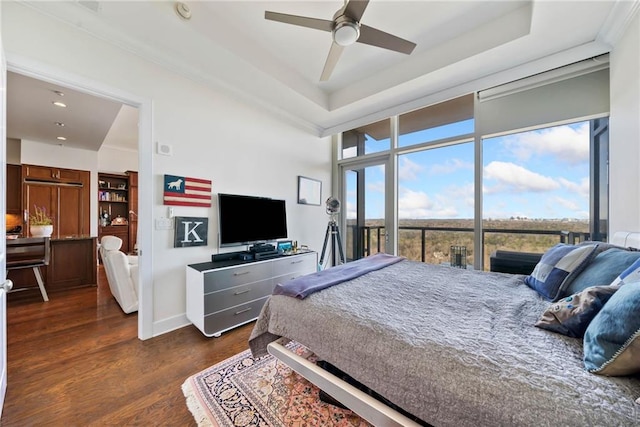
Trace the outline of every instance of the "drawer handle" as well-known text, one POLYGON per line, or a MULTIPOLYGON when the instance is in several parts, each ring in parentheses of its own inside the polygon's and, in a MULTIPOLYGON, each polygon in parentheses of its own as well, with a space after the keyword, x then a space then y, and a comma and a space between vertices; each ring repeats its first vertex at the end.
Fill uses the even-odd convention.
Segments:
POLYGON ((248 307, 248 308, 238 311, 233 314, 237 315, 242 314, 242 313, 247 312, 252 310, 252 307, 248 307))
POLYGON ((234 292, 234 295, 239 295, 247 293, 251 291, 251 289, 247 289, 249 290, 246 290, 234 292))
POLYGON ((238 276, 250 273, 250 271, 245 271, 243 272, 236 272, 235 271, 234 276, 238 276))
POLYGON ((303 262, 303 260, 298 260, 294 261, 291 261, 291 264, 295 264, 303 262))

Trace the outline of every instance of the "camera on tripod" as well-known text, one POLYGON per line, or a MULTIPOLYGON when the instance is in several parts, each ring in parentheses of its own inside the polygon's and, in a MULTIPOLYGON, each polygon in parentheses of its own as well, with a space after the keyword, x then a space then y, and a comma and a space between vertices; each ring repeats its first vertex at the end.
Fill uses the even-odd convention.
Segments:
POLYGON ((327 247, 330 238, 331 240, 331 250, 333 263, 331 264, 334 266, 338 264, 338 254, 340 263, 344 264, 345 260, 339 229, 334 217, 340 212, 340 202, 337 198, 329 197, 326 201, 326 212, 330 215, 330 219, 327 228, 324 242, 319 264, 320 269, 323 266, 327 247))

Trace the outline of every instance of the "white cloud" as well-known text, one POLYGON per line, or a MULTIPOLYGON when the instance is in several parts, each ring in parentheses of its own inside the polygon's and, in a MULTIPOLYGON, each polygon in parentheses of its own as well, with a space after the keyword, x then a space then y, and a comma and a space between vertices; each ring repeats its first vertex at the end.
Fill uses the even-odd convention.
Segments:
POLYGON ((401 156, 398 171, 398 176, 400 181, 416 181, 420 172, 424 171, 424 166, 417 163, 411 160, 405 156, 401 156))
POLYGON ((455 158, 449 159, 446 163, 438 165, 432 166, 429 172, 432 175, 450 174, 461 170, 473 170, 474 165, 472 163, 464 161, 460 159, 455 158))
POLYGON ((385 190, 385 185, 384 181, 377 181, 375 182, 371 182, 367 184, 367 190, 370 191, 384 194, 385 190))
POLYGON ((515 155, 518 160, 525 161, 534 156, 539 156, 552 155, 566 163, 573 164, 577 164, 585 162, 589 160, 589 124, 585 123, 575 128, 565 125, 506 136, 503 141, 505 147, 515 155))
POLYGON ((561 196, 557 196, 550 199, 550 203, 551 203, 556 206, 560 206, 563 208, 574 212, 580 210, 581 206, 579 206, 579 204, 574 201, 560 197, 561 196))
POLYGON ((580 180, 579 184, 564 178, 559 178, 558 180, 562 186, 566 188, 569 192, 574 193, 579 196, 588 199, 590 194, 590 183, 588 177, 585 177, 580 180))
POLYGON ((419 191, 415 191, 402 188, 398 203, 399 211, 399 218, 404 219, 435 218, 451 218, 459 216, 456 208, 452 206, 447 206, 434 202, 426 193, 419 191))
POLYGON ((549 216, 554 217, 585 218, 589 218, 588 207, 588 198, 585 200, 573 200, 560 196, 554 196, 547 201, 547 211, 549 212, 549 216))
POLYGON ((499 192, 510 192, 514 193, 527 192, 541 192, 552 191, 560 188, 560 184, 553 179, 542 175, 510 162, 505 162, 493 161, 484 168, 485 185, 483 190, 488 194, 499 192), (492 181, 496 181, 496 185, 488 185, 487 181, 492 181))

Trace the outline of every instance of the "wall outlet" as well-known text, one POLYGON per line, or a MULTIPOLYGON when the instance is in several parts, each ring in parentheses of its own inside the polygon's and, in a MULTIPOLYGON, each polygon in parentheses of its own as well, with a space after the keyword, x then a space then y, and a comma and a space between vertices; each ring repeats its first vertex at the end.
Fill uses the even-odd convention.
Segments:
POLYGON ((173 229, 173 220, 170 218, 156 218, 155 222, 155 226, 156 230, 169 230, 173 229))

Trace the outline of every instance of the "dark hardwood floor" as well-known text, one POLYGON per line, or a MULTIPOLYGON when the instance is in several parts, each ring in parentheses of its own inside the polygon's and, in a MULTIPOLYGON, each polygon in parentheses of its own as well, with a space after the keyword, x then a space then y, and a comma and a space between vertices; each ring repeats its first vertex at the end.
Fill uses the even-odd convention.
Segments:
POLYGON ((207 338, 192 325, 142 342, 137 337, 137 314, 124 314, 110 293, 102 267, 98 271, 98 287, 49 293, 50 302, 43 302, 38 290, 9 293, 7 302, 8 386, 0 426, 41 426, 45 425, 76 426, 193 426, 195 422, 186 406, 181 386, 187 377, 248 348, 247 342, 253 323, 223 334, 220 338, 207 338))

